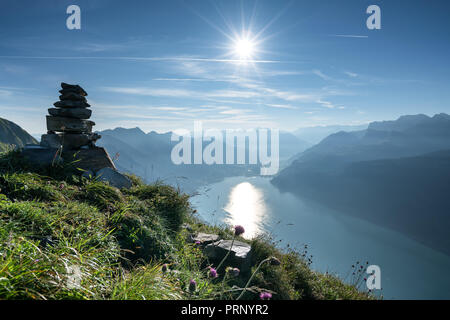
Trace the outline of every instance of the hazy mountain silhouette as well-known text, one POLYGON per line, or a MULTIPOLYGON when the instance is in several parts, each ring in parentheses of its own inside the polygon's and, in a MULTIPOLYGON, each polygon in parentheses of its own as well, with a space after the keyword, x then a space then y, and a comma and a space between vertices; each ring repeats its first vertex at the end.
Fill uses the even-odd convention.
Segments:
POLYGON ((424 115, 404 116, 394 121, 372 122, 365 131, 341 132, 331 135, 323 140, 317 145, 296 156, 296 160, 288 167, 280 172, 271 182, 281 190, 292 192, 300 196, 313 198, 324 204, 342 211, 400 231, 428 245, 450 254, 450 237, 447 232, 450 227, 450 183, 450 116, 446 114, 438 114, 432 117, 424 115))
POLYGON ((298 129, 293 132, 294 135, 312 145, 319 143, 321 140, 330 135, 342 131, 355 131, 367 129, 367 124, 362 125, 339 125, 319 126, 307 127, 298 129))

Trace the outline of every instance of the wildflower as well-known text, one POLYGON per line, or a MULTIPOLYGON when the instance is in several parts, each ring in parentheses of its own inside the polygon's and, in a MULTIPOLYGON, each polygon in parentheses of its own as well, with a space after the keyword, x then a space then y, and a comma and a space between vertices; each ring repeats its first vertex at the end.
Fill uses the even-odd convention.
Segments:
POLYGON ((218 277, 217 270, 211 267, 209 269, 209 276, 213 278, 217 278, 218 277))
POLYGON ((277 266, 281 264, 281 263, 279 259, 275 257, 271 257, 269 261, 271 265, 277 266))
POLYGON ((237 268, 234 268, 228 267, 226 270, 227 273, 235 277, 239 276, 240 272, 241 271, 237 268))
POLYGON ((237 225, 234 227, 235 231, 235 236, 238 236, 244 233, 245 231, 244 227, 240 225, 237 225))
POLYGON ((268 300, 272 298, 272 294, 268 292, 261 292, 259 296, 261 300, 268 300))
POLYGON ((168 264, 163 264, 161 269, 163 273, 166 273, 168 268, 167 265, 168 264))
POLYGON ((197 245, 200 245, 202 243, 199 241, 195 241, 196 246, 197 245))
POLYGON ((194 292, 196 289, 196 285, 197 285, 195 280, 193 279, 192 278, 189 282, 189 290, 190 292, 194 292))

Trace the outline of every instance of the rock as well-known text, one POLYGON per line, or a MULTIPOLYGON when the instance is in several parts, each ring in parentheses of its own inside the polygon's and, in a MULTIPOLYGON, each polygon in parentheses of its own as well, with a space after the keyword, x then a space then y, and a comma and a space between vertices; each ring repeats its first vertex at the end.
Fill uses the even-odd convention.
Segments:
POLYGON ((61 117, 47 116, 47 130, 52 131, 66 132, 83 133, 92 133, 92 127, 95 123, 89 120, 83 120, 71 118, 61 117))
MULTIPOLYGON (((230 254, 225 263, 225 266, 230 266, 239 268, 244 272, 249 270, 251 265, 251 247, 249 244, 239 241, 235 240, 231 250, 230 254)), ((209 244, 206 246, 204 251, 210 260, 217 263, 221 261, 225 256, 230 248, 232 240, 220 240, 209 244)))
POLYGON ((219 239, 219 236, 215 234, 199 233, 197 235, 193 236, 191 236, 191 241, 195 243, 196 241, 200 242, 200 244, 205 245, 215 242, 219 239))
POLYGON ((63 90, 72 91, 79 94, 83 96, 87 96, 88 95, 86 91, 80 86, 79 85, 75 85, 69 84, 62 82, 61 85, 61 87, 63 90))
POLYGON ((58 101, 53 104, 55 107, 66 108, 86 108, 90 107, 90 104, 86 103, 88 102, 80 101, 65 100, 63 101, 58 101))
POLYGON ((44 147, 53 148, 58 148, 62 145, 64 149, 77 149, 83 146, 89 145, 93 143, 101 137, 98 133, 85 134, 61 133, 59 134, 46 134, 42 135, 40 145, 44 147))
POLYGON ((63 158, 57 154, 57 149, 44 148, 39 146, 27 146, 22 149, 22 156, 28 160, 28 161, 37 166, 49 166, 53 164, 58 164, 63 162, 63 158))
POLYGON ((69 92, 59 96, 60 100, 69 100, 78 101, 82 101, 86 102, 87 101, 85 97, 74 92, 69 92))
POLYGON ((103 168, 107 167, 111 168, 115 170, 115 166, 106 150, 101 147, 92 147, 87 149, 69 150, 63 151, 63 156, 67 161, 71 162, 76 161, 76 167, 85 170, 91 170, 94 172, 96 172, 103 168))
POLYGON ((93 112, 89 109, 83 108, 64 108, 66 109, 60 108, 49 108, 48 111, 50 115, 57 117, 66 117, 80 119, 89 119, 92 113, 93 112))
POLYGON ((125 176, 118 172, 118 171, 108 167, 106 167, 96 172, 96 176, 100 181, 104 181, 109 183, 112 186, 119 188, 119 189, 124 188, 129 188, 132 186, 132 182, 125 176))

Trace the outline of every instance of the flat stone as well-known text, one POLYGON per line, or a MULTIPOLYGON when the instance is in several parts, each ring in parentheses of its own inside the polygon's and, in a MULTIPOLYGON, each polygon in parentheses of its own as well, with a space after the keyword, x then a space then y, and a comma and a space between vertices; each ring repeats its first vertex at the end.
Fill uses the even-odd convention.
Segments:
POLYGON ((90 170, 96 172, 106 167, 116 169, 114 164, 111 159, 108 153, 105 148, 99 147, 89 147, 91 148, 76 150, 69 150, 63 151, 63 156, 66 160, 71 162, 76 161, 75 164, 78 168, 85 170, 90 170))
POLYGON ((215 242, 219 239, 219 236, 215 234, 199 233, 196 235, 191 236, 191 241, 195 243, 196 241, 200 242, 200 244, 205 245, 215 242))
POLYGON ((117 171, 109 167, 105 167, 107 168, 103 168, 96 172, 96 177, 101 181, 108 182, 110 185, 120 189, 123 188, 129 188, 132 186, 132 182, 128 178, 117 171))
POLYGON ((86 103, 88 102, 80 101, 65 100, 63 101, 58 101, 53 104, 55 107, 66 108, 86 108, 90 107, 90 104, 86 103))
MULTIPOLYGON (((235 240, 231 249, 230 255, 228 257, 225 263, 225 266, 230 266, 237 267, 241 269, 241 271, 249 271, 251 264, 251 247, 249 244, 239 241, 235 240)), ((225 256, 229 250, 231 246, 232 240, 220 240, 210 244, 206 246, 204 251, 210 260, 217 263, 221 261, 225 256)))
POLYGON ((87 120, 74 119, 74 118, 61 117, 47 116, 47 130, 52 131, 66 132, 81 133, 92 133, 92 128, 95 124, 93 121, 87 120))
POLYGON ((61 146, 65 149, 77 149, 83 146, 90 145, 102 137, 96 133, 87 134, 65 133, 60 133, 58 134, 46 134, 42 135, 40 145, 44 147, 53 148, 60 148, 61 146))
POLYGON ((75 92, 83 96, 87 96, 88 95, 86 91, 80 86, 79 85, 75 85, 69 84, 62 82, 61 84, 61 88, 64 90, 71 91, 75 92))
POLYGON ((57 149, 53 149, 33 146, 34 147, 26 147, 22 149, 22 156, 28 160, 31 163, 36 166, 52 166, 50 165, 63 162, 63 158, 57 155, 57 149))
POLYGON ((49 108, 48 111, 50 115, 58 117, 66 117, 80 119, 89 119, 92 113, 92 110, 84 108, 64 108, 66 109, 60 108, 49 108))
POLYGON ((81 95, 74 92, 70 92, 63 94, 59 96, 60 100, 67 100, 78 101, 82 101, 86 102, 87 101, 85 97, 81 95))

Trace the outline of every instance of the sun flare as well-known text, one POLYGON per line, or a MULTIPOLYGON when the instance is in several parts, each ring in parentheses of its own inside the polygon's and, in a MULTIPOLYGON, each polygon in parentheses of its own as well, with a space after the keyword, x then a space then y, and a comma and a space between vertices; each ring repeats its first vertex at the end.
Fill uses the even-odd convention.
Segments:
POLYGON ((241 60, 248 60, 252 58, 255 52, 255 44, 252 40, 244 38, 236 40, 234 46, 235 55, 236 54, 239 58, 241 60))

